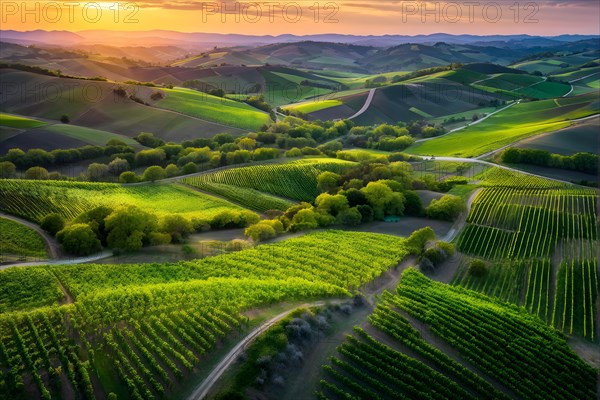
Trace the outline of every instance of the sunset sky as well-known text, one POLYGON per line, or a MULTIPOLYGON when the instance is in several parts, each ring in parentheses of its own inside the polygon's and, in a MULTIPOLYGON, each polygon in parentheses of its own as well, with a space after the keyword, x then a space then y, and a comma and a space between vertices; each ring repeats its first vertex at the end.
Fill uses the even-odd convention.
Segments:
POLYGON ((597 0, 539 0, 535 2, 508 0, 484 1, 394 1, 342 0, 335 2, 309 0, 292 2, 283 1, 259 2, 225 0, 214 2, 182 0, 147 0, 132 3, 120 2, 118 13, 114 2, 77 2, 49 1, 25 1, 26 9, 22 7, 23 1, 0 0, 0 24, 2 29, 27 30, 41 29, 78 31, 92 29, 106 29, 126 31, 138 31, 158 29, 192 32, 232 33, 261 35, 335 33, 367 35, 400 34, 411 35, 441 32, 457 34, 517 34, 521 33, 550 36, 569 33, 576 34, 598 34, 600 30, 600 6, 597 0))

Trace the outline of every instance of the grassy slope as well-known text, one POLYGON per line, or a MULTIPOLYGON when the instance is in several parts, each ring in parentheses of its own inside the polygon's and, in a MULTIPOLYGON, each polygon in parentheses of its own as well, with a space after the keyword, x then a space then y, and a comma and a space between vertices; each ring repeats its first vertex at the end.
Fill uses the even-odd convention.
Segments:
POLYGON ((43 216, 51 212, 57 212, 63 215, 68 219, 72 219, 83 212, 100 205, 106 205, 114 207, 122 205, 133 205, 158 215, 179 214, 192 218, 193 217, 210 219, 219 212, 230 210, 241 210, 242 208, 225 200, 214 197, 177 184, 147 184, 123 186, 116 184, 77 182, 31 181, 21 181, 8 180, 0 182, 0 209, 5 212, 21 216, 34 221, 40 221, 43 216))
POLYGON ((231 100, 210 95, 189 89, 179 88, 174 89, 165 89, 166 97, 156 103, 157 106, 163 108, 179 112, 188 115, 207 120, 248 130, 258 130, 261 126, 270 122, 269 116, 264 112, 256 109, 244 103, 231 100))
POLYGON ((33 128, 43 126, 48 124, 46 122, 40 121, 25 117, 3 113, 0 113, 0 126, 23 129, 33 128))
POLYGON ((588 116, 598 112, 598 103, 593 96, 588 95, 577 98, 556 100, 547 100, 518 104, 478 124, 434 140, 418 143, 410 147, 407 152, 414 154, 432 154, 442 156, 474 157, 495 149, 520 139, 563 128, 569 125, 569 120, 588 116))

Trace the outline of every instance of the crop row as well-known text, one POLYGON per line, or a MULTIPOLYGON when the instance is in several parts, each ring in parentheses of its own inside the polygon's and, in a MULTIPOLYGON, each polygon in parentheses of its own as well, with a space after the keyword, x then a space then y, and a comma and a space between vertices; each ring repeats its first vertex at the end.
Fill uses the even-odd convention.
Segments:
POLYGON ((283 164, 270 164, 228 169, 184 179, 183 182, 189 185, 203 188, 208 184, 216 183, 243 188, 247 188, 301 201, 313 201, 320 193, 317 187, 317 176, 324 171, 341 172, 355 163, 334 159, 305 159, 283 164))

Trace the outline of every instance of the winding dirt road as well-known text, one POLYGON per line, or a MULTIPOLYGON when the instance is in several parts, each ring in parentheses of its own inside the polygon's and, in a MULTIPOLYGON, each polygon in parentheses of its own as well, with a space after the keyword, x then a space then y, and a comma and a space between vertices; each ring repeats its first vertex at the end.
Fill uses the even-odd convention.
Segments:
POLYGON ((18 217, 0 212, 0 217, 11 220, 20 224, 28 227, 36 231, 43 238, 46 243, 46 247, 51 258, 54 259, 58 259, 61 253, 60 250, 60 246, 55 238, 50 235, 40 227, 40 226, 29 221, 18 217))

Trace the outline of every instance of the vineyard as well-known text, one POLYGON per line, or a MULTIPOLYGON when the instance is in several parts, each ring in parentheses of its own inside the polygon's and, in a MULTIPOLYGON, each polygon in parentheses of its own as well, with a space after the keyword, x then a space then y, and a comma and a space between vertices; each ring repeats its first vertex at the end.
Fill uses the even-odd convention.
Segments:
POLYGON ((562 336, 522 309, 477 293, 431 281, 415 270, 411 269, 404 272, 395 295, 387 292, 369 319, 371 325, 364 329, 358 328, 338 349, 338 353, 324 369, 325 378, 317 395, 319 399, 383 399, 387 398, 454 399, 505 399, 509 398, 536 399, 542 398, 563 399, 591 399, 596 397, 597 372, 573 354, 562 336))
POLYGON ((48 256, 45 243, 42 237, 34 230, 14 221, 0 217, 0 262, 7 256, 39 257, 43 258, 48 256))
MULTIPOLYGON (((468 269, 468 260, 462 265, 454 279, 454 283, 522 305, 556 327, 570 334, 574 333, 593 340, 597 339, 596 302, 599 283, 597 269, 598 230, 597 220, 598 194, 592 189, 548 188, 553 183, 533 177, 521 180, 521 189, 510 183, 501 184, 502 177, 497 175, 492 180, 497 186, 484 188, 474 200, 465 228, 457 241, 458 248, 467 255, 488 260, 491 265, 484 276, 473 276, 468 269)), ((514 182, 510 176, 504 182, 514 182)))
POLYGON ((229 202, 199 192, 181 185, 173 184, 147 184, 124 186, 118 184, 82 182, 54 181, 0 180, 0 211, 20 216, 38 223, 46 215, 50 213, 57 213, 63 216, 68 220, 72 220, 80 214, 97 206, 104 205, 115 207, 122 205, 132 205, 152 211, 159 215, 175 213, 191 217, 210 218, 222 211, 241 208, 229 202))
POLYGON ((180 389, 184 381, 199 371, 207 357, 224 338, 247 327, 247 319, 240 314, 248 309, 285 301, 349 296, 351 290, 371 280, 397 263, 408 254, 402 238, 384 235, 337 231, 326 231, 225 255, 174 264, 60 265, 29 268, 13 268, 0 272, 0 306, 4 312, 17 311, 0 315, 0 398, 60 398, 64 392, 77 393, 84 399, 103 398, 114 392, 119 398, 150 399, 168 398, 180 389), (58 305, 65 302, 67 294, 74 300, 72 304, 58 305))
MULTIPOLYGON (((317 188, 316 178, 321 172, 328 171, 340 173, 356 163, 337 159, 325 158, 312 158, 299 160, 282 164, 269 164, 223 170, 208 174, 183 179, 183 183, 208 191, 216 193, 237 201, 243 196, 243 192, 236 193, 236 188, 245 188, 300 201, 312 201, 321 193, 317 188), (215 192, 215 184, 227 185, 227 192, 215 192)), ((272 196, 268 199, 259 198, 259 208, 278 206, 274 209, 280 209, 282 202, 274 203, 272 196)), ((217 190, 222 190, 222 187, 216 187, 217 190)), ((254 200, 250 198, 245 201, 254 200)))

